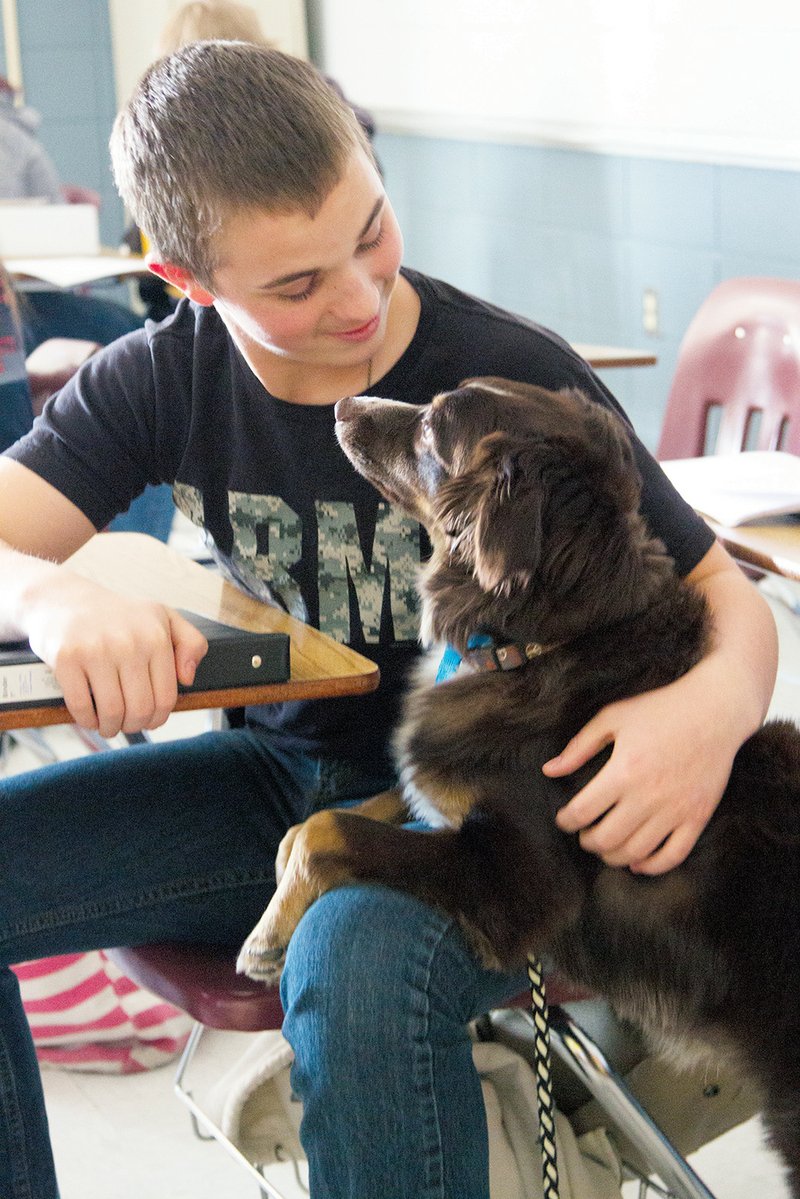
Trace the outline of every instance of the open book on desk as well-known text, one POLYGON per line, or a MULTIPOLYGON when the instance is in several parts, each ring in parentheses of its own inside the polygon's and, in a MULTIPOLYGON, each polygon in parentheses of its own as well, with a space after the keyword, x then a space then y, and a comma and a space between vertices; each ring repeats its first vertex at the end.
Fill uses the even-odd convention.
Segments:
MULTIPOLYGON (((180 610, 182 615, 200 630, 208 641, 208 652, 198 666, 194 682, 190 687, 180 686, 180 692, 221 690, 259 684, 285 682, 290 676, 290 639, 287 633, 250 631, 230 626, 185 610, 180 610)), ((0 706, 23 707, 61 704, 63 694, 50 668, 35 655, 27 642, 0 646, 0 706)))
POLYGON ((696 510, 720 525, 731 527, 773 517, 800 513, 800 456, 778 451, 746 451, 742 453, 663 461, 661 466, 678 491, 696 510))

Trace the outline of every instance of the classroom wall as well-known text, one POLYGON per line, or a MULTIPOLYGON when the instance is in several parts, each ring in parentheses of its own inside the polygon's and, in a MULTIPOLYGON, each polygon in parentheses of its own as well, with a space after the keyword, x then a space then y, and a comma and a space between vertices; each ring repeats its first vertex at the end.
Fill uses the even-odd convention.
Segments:
MULTIPOLYGON (((609 152, 488 138, 382 130, 376 142, 388 188, 405 230, 408 262, 542 321, 575 340, 652 347, 659 356, 659 367, 606 372, 604 377, 626 406, 646 443, 655 446, 680 338, 694 310, 717 281, 735 274, 766 274, 800 278, 800 171, 609 152), (645 289, 656 293, 660 328, 655 335, 645 333, 641 318, 645 289)), ((107 0, 17 0, 27 100, 43 112, 42 138, 66 180, 83 183, 102 192, 102 240, 115 245, 123 229, 123 214, 111 182, 106 145, 116 106, 107 0)), ((311 3, 309 33, 312 54, 324 54, 318 14, 311 3)), ((339 79, 354 101, 364 100, 347 77, 339 79)))
POLYGON ((647 445, 655 448, 681 336, 696 309, 717 281, 737 275, 769 275, 800 278, 800 172, 709 164, 524 145, 381 133, 376 142, 388 189, 406 236, 406 262, 551 326, 571 340, 652 348, 659 358, 658 367, 606 371, 602 376, 622 402, 647 445), (643 328, 644 291, 654 291, 658 308, 659 332, 649 335, 643 328))
POLYGON ((477 133, 494 140, 533 140, 596 150, 689 158, 699 161, 750 161, 763 165, 800 165, 800 145, 795 84, 800 12, 796 0, 761 0, 756 9, 724 0, 661 0, 656 4, 633 0, 562 0, 557 5, 541 0, 447 0, 307 0, 314 14, 315 41, 331 74, 342 76, 389 129, 477 133))
POLYGON ((25 100, 41 113, 40 139, 55 163, 64 182, 83 185, 101 193, 101 240, 106 244, 118 244, 123 228, 123 212, 111 179, 107 143, 116 110, 108 7, 107 0, 16 0, 25 100))
POLYGON ((658 367, 604 372, 648 446, 655 447, 682 334, 696 309, 715 283, 731 275, 758 274, 800 277, 800 236, 796 217, 800 195, 800 133, 793 62, 800 37, 800 12, 794 0, 764 0, 752 15, 725 0, 663 0, 656 7, 637 0, 566 0, 558 6, 534 0, 408 0, 402 5, 364 0, 308 0, 310 36, 315 58, 378 118, 380 159, 406 234, 407 261, 552 326, 574 340, 650 347, 659 357, 658 367), (656 320, 645 329, 645 302, 656 320), (372 49, 364 53, 365 30, 372 49))

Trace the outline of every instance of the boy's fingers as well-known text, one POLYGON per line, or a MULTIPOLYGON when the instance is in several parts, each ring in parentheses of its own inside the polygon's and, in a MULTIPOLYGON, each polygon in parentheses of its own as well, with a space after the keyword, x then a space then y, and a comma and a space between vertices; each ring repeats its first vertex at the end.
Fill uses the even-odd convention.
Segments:
POLYGON ((187 620, 174 610, 169 610, 170 630, 174 651, 176 673, 179 683, 187 687, 193 683, 198 665, 208 651, 208 643, 204 635, 187 620))
POLYGON ((548 777, 560 777, 572 773, 614 741, 614 734, 605 722, 601 722, 595 717, 571 739, 560 753, 543 764, 542 769, 548 777))

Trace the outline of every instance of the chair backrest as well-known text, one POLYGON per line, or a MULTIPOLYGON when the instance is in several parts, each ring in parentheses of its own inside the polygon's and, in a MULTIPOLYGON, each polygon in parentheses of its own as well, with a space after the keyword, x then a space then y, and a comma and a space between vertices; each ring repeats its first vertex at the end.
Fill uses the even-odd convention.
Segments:
POLYGON ((71 184, 61 184, 61 190, 65 202, 69 204, 90 204, 99 209, 102 202, 100 193, 93 189, 84 186, 71 184))
POLYGON ((682 341, 656 456, 662 460, 759 449, 788 451, 800 455, 800 281, 766 278, 733 278, 714 288, 694 317, 682 341))

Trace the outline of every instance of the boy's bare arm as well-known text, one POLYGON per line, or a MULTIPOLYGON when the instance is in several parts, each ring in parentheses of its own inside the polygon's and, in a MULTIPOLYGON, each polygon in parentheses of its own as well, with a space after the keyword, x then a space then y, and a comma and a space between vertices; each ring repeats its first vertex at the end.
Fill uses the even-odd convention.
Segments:
POLYGON ((178 682, 189 684, 207 647, 201 633, 171 609, 148 601, 129 599, 88 580, 61 564, 96 532, 80 510, 38 475, 10 459, 0 459, 0 635, 8 638, 26 637, 34 650, 55 672, 73 718, 85 727, 97 729, 105 736, 160 726, 175 706, 178 682))

